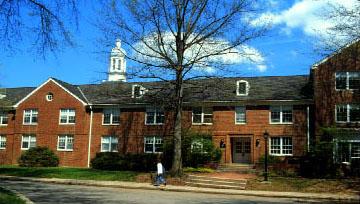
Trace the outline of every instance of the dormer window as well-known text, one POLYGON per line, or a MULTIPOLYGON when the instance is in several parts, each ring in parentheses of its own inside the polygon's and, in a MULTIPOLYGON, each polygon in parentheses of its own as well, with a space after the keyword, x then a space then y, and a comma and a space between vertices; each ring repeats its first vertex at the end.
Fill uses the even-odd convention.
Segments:
POLYGON ((236 95, 239 96, 247 96, 248 94, 249 89, 250 87, 248 82, 243 80, 239 80, 238 82, 237 80, 237 84, 236 95))
POLYGON ((132 88, 132 98, 140 98, 145 94, 146 90, 145 88, 140 85, 133 85, 132 88))

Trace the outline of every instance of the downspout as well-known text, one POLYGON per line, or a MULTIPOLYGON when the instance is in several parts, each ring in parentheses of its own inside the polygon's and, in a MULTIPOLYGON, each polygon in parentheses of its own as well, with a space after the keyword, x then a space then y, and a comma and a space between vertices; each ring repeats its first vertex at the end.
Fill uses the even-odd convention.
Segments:
POLYGON ((307 150, 309 153, 310 149, 310 118, 309 120, 310 116, 310 109, 308 105, 307 108, 307 150))
POLYGON ((92 135, 92 131, 93 115, 93 109, 91 105, 90 106, 90 118, 89 131, 88 142, 89 140, 88 145, 88 158, 87 165, 88 169, 90 167, 91 151, 91 145, 92 135))

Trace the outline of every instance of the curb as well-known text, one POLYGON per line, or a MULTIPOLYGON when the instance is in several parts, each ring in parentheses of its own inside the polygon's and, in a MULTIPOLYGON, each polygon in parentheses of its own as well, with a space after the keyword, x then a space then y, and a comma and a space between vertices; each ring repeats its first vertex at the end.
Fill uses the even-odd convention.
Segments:
POLYGON ((24 195, 15 190, 7 188, 3 186, 0 188, 6 189, 6 190, 11 192, 15 194, 16 196, 22 200, 27 204, 34 204, 31 200, 24 195))
POLYGON ((101 187, 123 188, 128 189, 160 190, 166 191, 177 192, 188 192, 213 194, 234 195, 253 196, 270 197, 287 198, 308 199, 312 199, 333 201, 360 202, 360 195, 339 194, 319 193, 310 193, 288 192, 259 191, 245 190, 220 189, 206 188, 193 187, 185 186, 178 186, 168 185, 165 187, 157 187, 147 183, 124 182, 118 181, 107 181, 85 180, 64 179, 50 178, 42 178, 6 176, 0 176, 0 179, 6 180, 23 181, 31 181, 49 183, 57 184, 74 185, 94 186, 101 187))

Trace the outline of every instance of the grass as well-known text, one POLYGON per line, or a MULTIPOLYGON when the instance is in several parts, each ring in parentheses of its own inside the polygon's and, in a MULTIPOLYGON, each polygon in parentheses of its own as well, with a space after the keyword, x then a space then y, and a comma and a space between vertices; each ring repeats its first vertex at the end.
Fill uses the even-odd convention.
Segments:
POLYGON ((0 166, 0 175, 4 175, 24 177, 52 178, 70 179, 89 180, 117 181, 135 181, 135 177, 136 177, 138 173, 129 171, 105 171, 92 169, 82 168, 77 168, 55 167, 38 167, 34 168, 11 166, 0 166))
POLYGON ((25 204, 25 201, 24 201, 18 197, 13 193, 12 192, 0 187, 0 204, 25 204))
POLYGON ((215 172, 215 170, 210 168, 199 167, 197 168, 190 167, 186 167, 183 169, 184 173, 211 173, 215 172))
POLYGON ((359 193, 360 189, 360 180, 358 179, 313 179, 294 177, 272 177, 269 179, 270 183, 263 183, 263 177, 259 177, 257 178, 248 180, 247 186, 247 190, 258 190, 281 191, 296 192, 319 193, 346 193, 348 194, 359 193))

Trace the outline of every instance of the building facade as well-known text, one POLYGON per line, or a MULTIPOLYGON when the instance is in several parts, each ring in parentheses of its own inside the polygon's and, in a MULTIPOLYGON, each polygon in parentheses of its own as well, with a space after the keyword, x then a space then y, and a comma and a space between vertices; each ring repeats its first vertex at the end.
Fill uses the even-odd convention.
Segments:
MULTIPOLYGON (((126 82, 126 64, 119 40, 111 54, 108 81, 100 84, 74 85, 52 78, 35 88, 6 88, 0 95, 0 164, 16 164, 21 153, 34 146, 47 146, 59 156, 61 166, 88 167, 91 159, 99 152, 117 151, 124 153, 161 153, 164 140, 171 137, 173 129, 173 113, 167 109, 169 93, 156 91, 170 85, 163 82, 126 82)), ((223 154, 222 162, 255 164, 264 153, 265 140, 263 136, 265 132, 269 133, 269 154, 283 158, 303 156, 309 149, 311 140, 325 123, 323 121, 331 121, 334 114, 341 119, 345 117, 327 110, 327 106, 332 106, 334 111, 339 108, 331 102, 324 104, 329 95, 335 94, 320 89, 329 85, 323 83, 327 80, 323 72, 331 69, 325 66, 331 66, 327 61, 312 69, 311 76, 238 77, 194 80, 184 90, 183 129, 198 132, 205 132, 211 134, 215 145, 222 148, 223 154)), ((351 105, 351 110, 358 99, 352 94, 353 98, 345 103, 351 105)), ((350 124, 356 129, 356 125, 351 122, 352 116, 350 120, 346 119, 345 125, 350 124)), ((358 58, 355 62, 358 70, 360 65, 358 58)), ((347 77, 349 71, 345 71, 347 77)))

